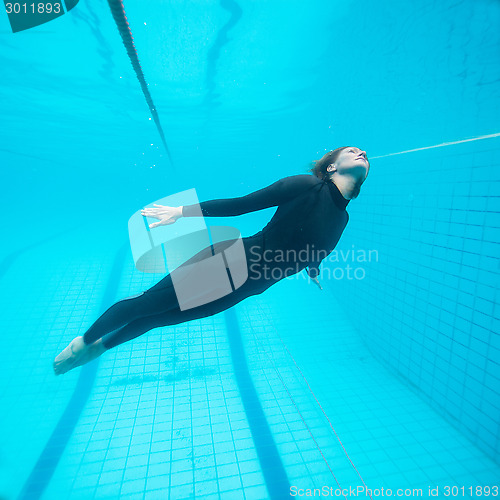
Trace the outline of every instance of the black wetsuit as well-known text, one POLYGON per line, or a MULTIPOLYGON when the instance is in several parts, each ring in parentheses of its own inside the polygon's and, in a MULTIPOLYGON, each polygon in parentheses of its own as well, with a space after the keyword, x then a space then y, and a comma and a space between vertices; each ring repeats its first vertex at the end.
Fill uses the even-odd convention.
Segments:
MULTIPOLYGON (((111 348, 157 327, 172 325, 218 313, 234 305, 247 297, 261 293, 275 283, 307 267, 309 275, 313 278, 319 274, 319 264, 335 247, 348 221, 346 207, 349 202, 331 181, 322 180, 312 175, 304 174, 283 178, 267 187, 242 197, 207 201, 199 203, 203 216, 235 216, 275 206, 279 206, 269 223, 259 233, 243 239, 248 268, 248 279, 237 289, 223 297, 206 304, 182 311, 179 306, 170 273, 150 289, 136 296, 124 299, 111 306, 89 329, 84 336, 85 343, 89 344, 102 337, 105 347, 111 348)), ((206 248, 184 263, 189 264, 206 258, 227 247, 231 242, 222 242, 206 248)), ((200 211, 195 204, 183 207, 183 217, 195 216, 200 211)))

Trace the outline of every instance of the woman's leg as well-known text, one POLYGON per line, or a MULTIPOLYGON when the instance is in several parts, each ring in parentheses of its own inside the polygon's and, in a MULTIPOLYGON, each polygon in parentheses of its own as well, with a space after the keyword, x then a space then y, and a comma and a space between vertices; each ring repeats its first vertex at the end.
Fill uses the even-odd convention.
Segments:
MULTIPOLYGON (((138 295, 124 299, 111 306, 83 335, 83 340, 86 345, 90 345, 105 335, 140 319, 156 315, 179 308, 179 304, 170 273, 148 290, 138 295)), ((223 241, 202 250, 185 262, 182 266, 186 266, 202 261, 223 250, 229 245, 230 241, 223 241)), ((235 293, 241 296, 245 294, 245 290, 238 290, 227 297, 233 296, 226 301, 221 302, 224 308, 230 307, 231 302, 234 298, 235 293)), ((257 283, 252 279, 241 288, 249 288, 262 286, 262 283, 257 283)), ((204 314, 208 309, 202 306, 204 314)), ((210 308, 210 303, 206 306, 210 308)))
POLYGON ((179 306, 170 276, 168 275, 150 289, 138 295, 121 300, 112 306, 96 320, 83 336, 79 336, 73 339, 67 347, 54 359, 53 368, 56 375, 62 374, 76 367, 89 362, 104 353, 106 348, 100 339, 106 334, 133 322, 153 316, 179 306))
POLYGON ((149 316, 135 320, 128 324, 114 331, 107 334, 100 339, 104 348, 108 350, 118 345, 138 337, 151 330, 158 327, 164 326, 164 314, 149 316))
MULTIPOLYGON (((202 317, 206 317, 214 314, 220 311, 211 304, 207 304, 187 311, 182 311, 178 308, 160 314, 147 316, 134 320, 127 324, 105 335, 89 345, 84 344, 83 337, 76 337, 55 360, 54 365, 54 370, 57 375, 63 374, 72 369, 85 364, 102 355, 105 351, 110 349, 135 338, 155 328, 170 325, 177 324, 202 317)), ((234 303, 234 297, 229 301, 230 294, 223 303, 219 303, 219 309, 226 309, 234 303)), ((238 300, 243 300, 243 296, 238 300)))
POLYGON ((206 306, 203 308, 197 308, 197 315, 187 315, 188 311, 168 311, 160 314, 147 316, 134 320, 127 324, 106 334, 89 345, 84 344, 83 337, 76 337, 56 358, 54 362, 54 370, 57 375, 63 374, 72 369, 87 363, 101 355, 107 350, 133 339, 155 328, 180 323, 196 317, 207 316, 215 313, 206 306))
POLYGON ((159 314, 137 319, 122 327, 98 339, 89 345, 84 344, 83 337, 76 337, 60 355, 55 359, 54 368, 56 375, 62 374, 72 369, 87 363, 100 356, 107 350, 119 344, 137 337, 156 327, 163 326, 162 321, 163 315, 159 314))
POLYGON ((134 321, 150 316, 157 315, 170 309, 178 307, 178 303, 170 275, 168 275, 153 287, 146 291, 134 296, 123 299, 113 305, 98 318, 85 333, 83 336, 84 344, 90 345, 106 334, 113 331, 134 321))
POLYGON ((109 333, 102 338, 102 343, 105 349, 110 349, 139 336, 154 328, 173 325, 213 315, 229 308, 248 297, 252 295, 260 294, 272 284, 270 283, 258 282, 246 282, 242 287, 223 297, 206 304, 183 311, 177 306, 160 314, 148 316, 134 321, 116 330, 109 333))
MULTIPOLYGON (((56 375, 65 373, 75 367, 86 363, 102 354, 105 350, 137 337, 154 328, 164 326, 176 324, 212 315, 225 310, 249 296, 261 293, 275 282, 261 279, 259 272, 256 276, 249 272, 249 279, 239 288, 228 295, 204 305, 181 311, 179 305, 170 274, 148 290, 136 296, 121 300, 109 308, 88 330, 83 336, 75 338, 54 360, 54 370, 56 375)), ((187 264, 211 255, 211 249, 209 246, 187 262, 187 264)))

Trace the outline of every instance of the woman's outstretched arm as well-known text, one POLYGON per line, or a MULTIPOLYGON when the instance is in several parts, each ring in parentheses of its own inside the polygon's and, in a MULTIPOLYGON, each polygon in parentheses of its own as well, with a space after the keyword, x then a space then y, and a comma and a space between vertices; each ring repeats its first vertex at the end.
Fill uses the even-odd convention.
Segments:
POLYGON ((280 205, 295 198, 318 183, 318 178, 308 174, 300 174, 281 179, 267 187, 241 197, 211 200, 196 204, 177 207, 154 205, 155 208, 146 208, 141 211, 143 216, 159 219, 160 221, 149 225, 150 228, 172 224, 181 217, 195 217, 200 215, 200 208, 202 216, 235 216, 280 205))
MULTIPOLYGON (((236 216, 286 203, 315 185, 319 181, 316 177, 306 174, 302 174, 284 178, 277 181, 269 186, 241 197, 225 199, 219 199, 202 202, 199 205, 203 216, 236 216)), ((182 216, 186 217, 190 217, 199 215, 198 204, 182 206, 182 216)))

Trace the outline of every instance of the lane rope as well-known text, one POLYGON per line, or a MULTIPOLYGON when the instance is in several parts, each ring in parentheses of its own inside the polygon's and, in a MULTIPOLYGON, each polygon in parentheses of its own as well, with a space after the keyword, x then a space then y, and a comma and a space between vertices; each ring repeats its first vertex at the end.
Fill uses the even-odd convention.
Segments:
POLYGON ((166 151, 172 167, 174 167, 173 159, 169 150, 156 108, 153 101, 139 60, 137 51, 135 47, 134 40, 127 18, 122 0, 108 0, 109 6, 130 60, 137 77, 156 126, 166 151))
POLYGON ((436 145, 418 148, 399 152, 391 153, 384 155, 377 156, 368 158, 371 159, 369 160, 404 154, 420 151, 449 146, 470 142, 494 138, 500 136, 500 133, 495 133, 462 140, 450 142, 447 142, 436 145))

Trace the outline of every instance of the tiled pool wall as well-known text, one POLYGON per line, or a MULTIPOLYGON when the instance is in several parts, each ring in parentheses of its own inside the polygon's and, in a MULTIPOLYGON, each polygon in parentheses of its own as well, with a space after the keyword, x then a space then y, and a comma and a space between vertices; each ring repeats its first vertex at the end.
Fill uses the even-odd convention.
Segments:
POLYGON ((498 300, 500 265, 500 138, 475 141, 373 160, 370 175, 359 197, 348 205, 350 221, 339 246, 339 262, 331 261, 323 265, 323 272, 338 277, 326 284, 345 306, 371 352, 405 381, 474 443, 498 463, 500 459, 500 307, 498 300), (346 265, 352 268, 348 277, 346 265))

